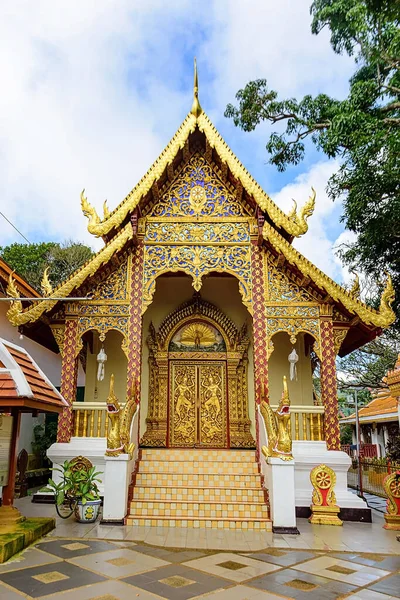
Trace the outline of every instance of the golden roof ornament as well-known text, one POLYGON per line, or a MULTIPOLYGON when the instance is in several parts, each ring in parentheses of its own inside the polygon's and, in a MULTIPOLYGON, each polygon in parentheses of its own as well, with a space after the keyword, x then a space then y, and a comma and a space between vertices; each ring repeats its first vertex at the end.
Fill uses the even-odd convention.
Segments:
POLYGON ((47 268, 44 270, 43 277, 41 283, 41 288, 43 295, 47 297, 51 296, 53 289, 48 276, 49 267, 45 267, 47 268))
POLYGON ((194 58, 194 84, 193 93, 194 97, 191 112, 196 118, 198 118, 202 112, 202 110, 198 97, 198 78, 197 65, 196 58, 194 58))

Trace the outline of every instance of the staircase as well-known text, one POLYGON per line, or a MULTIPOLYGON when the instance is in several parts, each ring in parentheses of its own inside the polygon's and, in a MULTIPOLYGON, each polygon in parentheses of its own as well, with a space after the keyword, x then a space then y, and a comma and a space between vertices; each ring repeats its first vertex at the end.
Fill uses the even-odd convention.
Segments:
POLYGON ((271 531, 272 525, 254 451, 248 450, 158 449, 142 449, 126 525, 260 530, 271 531))

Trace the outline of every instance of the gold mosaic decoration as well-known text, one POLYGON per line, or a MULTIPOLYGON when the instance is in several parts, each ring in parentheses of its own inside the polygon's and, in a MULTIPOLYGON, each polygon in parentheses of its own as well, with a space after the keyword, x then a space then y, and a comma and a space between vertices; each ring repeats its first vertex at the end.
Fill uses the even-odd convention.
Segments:
POLYGON ((211 272, 220 272, 229 273, 239 279, 239 288, 243 303, 252 313, 251 294, 251 265, 250 248, 242 246, 191 246, 145 246, 144 265, 143 308, 143 314, 152 301, 155 290, 157 277, 166 272, 184 272, 193 277, 192 287, 197 291, 201 290, 203 276, 211 272))
POLYGON ((243 205, 237 201, 234 195, 229 191, 227 187, 219 178, 203 156, 197 153, 193 155, 183 170, 176 178, 160 201, 152 209, 148 216, 155 218, 176 217, 204 218, 212 219, 216 217, 223 218, 241 217, 248 216, 244 211, 243 205))

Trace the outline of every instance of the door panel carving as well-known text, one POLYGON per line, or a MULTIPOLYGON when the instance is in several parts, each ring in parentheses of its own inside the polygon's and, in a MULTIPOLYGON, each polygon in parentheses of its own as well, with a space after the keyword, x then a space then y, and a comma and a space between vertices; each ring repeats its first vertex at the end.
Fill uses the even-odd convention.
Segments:
POLYGON ((188 363, 181 363, 171 362, 170 388, 169 392, 170 404, 170 443, 174 446, 194 446, 196 442, 196 435, 197 425, 196 412, 197 374, 195 365, 188 363))
POLYGON ((196 446, 211 447, 227 447, 227 402, 225 381, 226 377, 226 366, 224 362, 217 362, 205 361, 198 363, 192 363, 188 361, 170 361, 169 404, 170 408, 169 421, 169 446, 192 447, 196 446))
POLYGON ((199 441, 202 446, 223 447, 227 447, 226 407, 225 363, 204 363, 198 366, 199 382, 199 441))

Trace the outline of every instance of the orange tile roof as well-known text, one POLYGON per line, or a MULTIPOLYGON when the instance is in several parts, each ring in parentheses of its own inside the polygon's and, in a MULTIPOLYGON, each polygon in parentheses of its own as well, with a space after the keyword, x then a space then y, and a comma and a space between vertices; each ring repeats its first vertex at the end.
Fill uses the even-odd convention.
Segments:
POLYGON ((26 350, 7 341, 0 338, 0 407, 21 406, 28 407, 39 410, 60 411, 68 404, 61 395, 48 379, 26 350))
POLYGON ((13 271, 13 270, 0 256, 0 280, 2 280, 4 289, 7 287, 10 274, 12 274, 17 287, 22 297, 40 297, 40 294, 27 282, 23 278, 13 271))
POLYGON ((370 403, 359 410, 359 416, 362 417, 373 416, 378 415, 389 414, 397 411, 397 398, 389 396, 382 397, 378 397, 371 401, 370 403))

